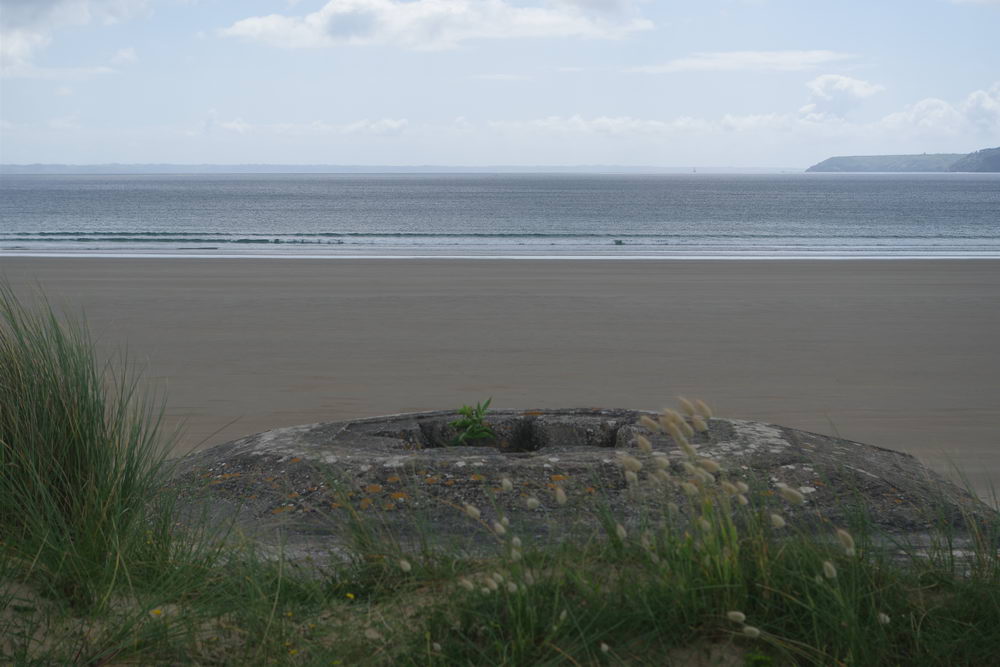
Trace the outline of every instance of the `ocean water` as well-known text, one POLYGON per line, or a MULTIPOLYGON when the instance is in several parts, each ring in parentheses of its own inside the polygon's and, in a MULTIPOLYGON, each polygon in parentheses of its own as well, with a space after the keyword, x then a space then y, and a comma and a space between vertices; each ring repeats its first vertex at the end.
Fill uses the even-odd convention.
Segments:
POLYGON ((740 175, 706 174, 636 175, 524 174, 256 174, 190 175, 7 175, 0 177, 0 255, 403 257, 812 258, 1000 257, 1000 174, 808 174, 740 175))

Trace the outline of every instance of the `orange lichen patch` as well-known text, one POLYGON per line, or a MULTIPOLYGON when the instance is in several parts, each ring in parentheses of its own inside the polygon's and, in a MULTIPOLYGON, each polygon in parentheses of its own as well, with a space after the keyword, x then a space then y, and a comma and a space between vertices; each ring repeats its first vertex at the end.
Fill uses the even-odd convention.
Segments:
POLYGON ((529 416, 538 416, 543 414, 544 413, 542 411, 534 410, 531 411, 526 411, 522 414, 529 416))
POLYGON ((400 477, 396 475, 391 476, 386 479, 387 483, 398 483, 401 481, 400 477))
POLYGON ((331 509, 338 509, 342 508, 342 504, 338 502, 333 502, 328 504, 331 509))
POLYGON ((365 487, 365 491, 369 493, 380 493, 383 489, 382 485, 378 484, 370 484, 365 487))
POLYGON ((385 503, 382 505, 382 509, 386 511, 391 511, 396 509, 396 506, 392 503, 385 503))
POLYGON ((264 481, 269 482, 273 482, 275 478, 275 477, 271 476, 273 477, 268 477, 264 478, 264 481))
POLYGON ((586 486, 585 492, 589 494, 593 494, 596 493, 596 489, 592 486, 588 486, 587 488, 586 486))
POLYGON ((294 457, 288 462, 292 463, 296 463, 301 462, 302 459, 299 457, 294 457))
POLYGON ((300 494, 297 492, 292 492, 287 495, 288 498, 294 498, 299 497, 300 494))
POLYGON ((470 475, 470 480, 473 481, 485 481, 486 477, 481 474, 477 473, 473 473, 475 474, 470 475))
POLYGON ((212 473, 206 473, 202 475, 201 474, 201 478, 208 478, 212 476, 212 473))
POLYGON ((548 483, 547 482, 546 487, 553 490, 557 488, 557 485, 553 483, 548 483))
POLYGON ((257 494, 253 494, 246 497, 248 499, 255 499, 257 498, 257 494))
POLYGON ((769 489, 763 492, 763 494, 768 496, 772 496, 774 495, 774 491, 769 489))
POLYGON ((277 514, 285 512, 290 510, 294 508, 291 506, 281 506, 283 507, 279 507, 272 510, 272 514, 277 514))
POLYGON ((235 473, 227 473, 219 476, 218 479, 228 479, 241 476, 242 473, 237 472, 235 473))
POLYGON ((565 481, 569 479, 569 475, 558 474, 550 475, 550 479, 554 482, 565 481))
POLYGON ((373 503, 372 499, 368 498, 363 498, 359 503, 359 508, 363 510, 368 509, 373 503))
POLYGON ((407 498, 410 496, 404 492, 395 492, 390 495, 390 497, 396 500, 402 500, 407 498))
POLYGON ((447 486, 451 486, 455 484, 455 480, 451 479, 447 480, 443 483, 447 486))
POLYGON ((439 483, 440 479, 436 477, 428 477, 424 480, 426 484, 434 484, 439 483))

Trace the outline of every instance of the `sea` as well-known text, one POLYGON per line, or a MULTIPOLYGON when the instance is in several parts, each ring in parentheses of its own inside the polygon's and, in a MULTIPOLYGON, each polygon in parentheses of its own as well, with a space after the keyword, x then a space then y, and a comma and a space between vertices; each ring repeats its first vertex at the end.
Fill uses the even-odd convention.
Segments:
POLYGON ((245 257, 345 258, 352 257, 694 259, 1000 258, 1000 174, 553 174, 411 173, 407 174, 228 174, 0 175, 0 256, 245 257))

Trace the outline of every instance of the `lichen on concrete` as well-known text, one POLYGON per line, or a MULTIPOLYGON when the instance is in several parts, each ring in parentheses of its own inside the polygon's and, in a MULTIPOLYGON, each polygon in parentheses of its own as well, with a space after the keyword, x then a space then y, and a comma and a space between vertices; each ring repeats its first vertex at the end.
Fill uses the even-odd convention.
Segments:
MULTIPOLYGON (((256 434, 193 454, 177 462, 174 484, 184 490, 184 512, 207 511, 215 521, 234 520, 240 531, 264 542, 283 542, 310 552, 341 549, 352 516, 369 517, 402 544, 414 542, 420 532, 443 547, 476 550, 496 548, 499 543, 489 526, 503 518, 521 538, 547 542, 591 536, 599 526, 597 505, 611 511, 624 525, 685 519, 683 452, 668 434, 646 431, 637 421, 649 412, 619 409, 495 410, 486 418, 497 438, 452 447, 454 412, 418 413, 291 427, 256 434), (671 484, 651 477, 652 459, 637 449, 636 435, 649 437, 657 456, 666 456, 671 484), (624 451, 646 462, 636 486, 628 487, 616 455, 624 451), (478 520, 471 519, 463 509, 470 504, 481 511, 478 520), (667 517, 672 503, 681 508, 679 516, 667 517), (565 504, 558 502, 556 488, 565 493, 565 504)), ((780 484, 790 486, 806 496, 802 506, 780 508, 803 525, 842 525, 853 511, 865 511, 879 531, 900 537, 926 535, 933 520, 947 521, 960 531, 967 516, 987 516, 992 510, 903 453, 823 435, 748 420, 708 419, 709 430, 690 439, 699 455, 719 461, 722 479, 750 484, 752 501, 761 508, 782 505, 775 492, 780 484)))

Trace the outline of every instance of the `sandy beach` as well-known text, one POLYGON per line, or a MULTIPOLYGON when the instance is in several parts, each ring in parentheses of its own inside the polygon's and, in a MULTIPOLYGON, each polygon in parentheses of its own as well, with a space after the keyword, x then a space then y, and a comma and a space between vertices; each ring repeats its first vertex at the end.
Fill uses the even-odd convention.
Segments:
POLYGON ((492 397, 495 406, 509 408, 594 406, 660 409, 679 394, 706 398, 721 415, 779 423, 909 452, 943 471, 948 456, 981 491, 1000 480, 1000 261, 986 260, 798 261, 375 260, 3 258, 0 270, 21 294, 39 283, 55 303, 83 312, 104 348, 127 344, 129 356, 147 364, 146 376, 168 395, 168 422, 185 426, 178 453, 275 427, 381 414, 450 408, 492 397))

